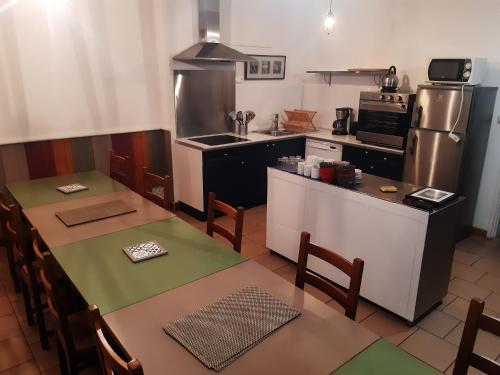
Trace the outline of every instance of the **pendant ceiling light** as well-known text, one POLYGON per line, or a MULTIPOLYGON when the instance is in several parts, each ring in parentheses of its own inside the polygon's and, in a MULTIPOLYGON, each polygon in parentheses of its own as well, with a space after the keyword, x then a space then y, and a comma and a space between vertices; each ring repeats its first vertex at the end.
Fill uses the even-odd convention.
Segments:
POLYGON ((333 28, 335 23, 335 20, 334 15, 332 9, 332 4, 333 0, 330 0, 330 6, 329 11, 324 20, 324 27, 327 34, 331 34, 333 32, 333 28))

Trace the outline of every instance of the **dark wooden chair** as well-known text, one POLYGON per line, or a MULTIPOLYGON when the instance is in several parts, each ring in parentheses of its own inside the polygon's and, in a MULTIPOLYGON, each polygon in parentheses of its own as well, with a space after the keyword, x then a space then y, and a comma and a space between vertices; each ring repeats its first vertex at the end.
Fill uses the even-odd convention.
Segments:
POLYGON ((241 251, 242 239, 243 225, 244 209, 241 207, 234 208, 224 202, 216 200, 216 196, 214 192, 210 192, 208 196, 207 229, 207 234, 213 237, 213 233, 216 232, 224 237, 233 244, 233 249, 240 253, 241 251), (221 212, 235 219, 235 229, 233 233, 220 225, 214 222, 216 211, 221 212))
POLYGON ((14 256, 12 239, 8 232, 7 228, 7 224, 10 219, 11 221, 11 213, 10 209, 4 201, 2 193, 0 191, 0 246, 3 246, 6 250, 7 257, 9 269, 16 293, 19 293, 21 290, 19 278, 17 271, 16 264, 14 256))
POLYGON ((115 180, 132 189, 133 176, 133 170, 131 160, 129 156, 119 156, 115 154, 111 151, 109 156, 110 168, 110 177, 115 180))
POLYGON ((485 305, 485 302, 477 298, 471 300, 456 360, 454 367, 453 375, 466 375, 470 366, 471 366, 487 374, 500 375, 500 363, 496 362, 492 359, 483 356, 473 352, 479 328, 500 337, 500 319, 495 317, 489 316, 483 313, 485 305))
POLYGON ((48 332, 43 312, 44 308, 41 296, 43 289, 39 276, 39 267, 32 246, 31 232, 27 224, 22 220, 20 211, 18 206, 14 205, 10 205, 11 219, 7 222, 6 229, 11 239, 17 273, 19 277, 25 308, 27 319, 29 325, 34 325, 35 321, 34 317, 35 315, 38 327, 41 345, 44 350, 49 350, 48 332))
POLYGON ((101 361, 101 365, 103 368, 105 375, 143 375, 143 371, 141 363, 136 359, 132 359, 129 361, 123 360, 112 347, 105 334, 102 325, 102 319, 98 307, 95 305, 90 305, 88 308, 91 322, 101 361))
POLYGON ((318 288, 339 303, 345 308, 345 315, 355 321, 364 265, 364 261, 356 257, 352 263, 338 254, 310 243, 310 234, 302 231, 295 286, 304 290, 304 284, 308 283, 318 288), (328 263, 334 266, 350 277, 349 291, 345 292, 334 284, 327 281, 312 273, 307 270, 307 263, 309 254, 319 258, 328 263))
POLYGON ((173 212, 175 208, 173 200, 172 186, 171 177, 167 175, 163 177, 155 174, 151 173, 147 167, 143 167, 143 185, 142 192, 144 197, 149 200, 159 205, 168 210, 173 212))
POLYGON ((32 229, 33 248, 40 266, 40 278, 47 296, 48 310, 55 323, 58 355, 61 374, 75 375, 84 369, 93 366, 98 367, 99 363, 97 349, 94 342, 90 321, 85 308, 75 311, 70 287, 52 254, 44 248, 36 229, 32 229))

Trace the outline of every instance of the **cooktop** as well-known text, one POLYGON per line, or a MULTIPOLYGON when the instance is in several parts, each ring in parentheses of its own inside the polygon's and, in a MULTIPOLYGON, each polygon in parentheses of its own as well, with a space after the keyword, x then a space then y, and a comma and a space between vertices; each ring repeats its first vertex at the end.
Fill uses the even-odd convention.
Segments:
POLYGON ((230 143, 243 142, 249 141, 250 140, 244 138, 228 135, 215 135, 211 136, 206 136, 202 137, 188 138, 188 140, 200 143, 207 145, 213 146, 217 145, 221 145, 230 143))

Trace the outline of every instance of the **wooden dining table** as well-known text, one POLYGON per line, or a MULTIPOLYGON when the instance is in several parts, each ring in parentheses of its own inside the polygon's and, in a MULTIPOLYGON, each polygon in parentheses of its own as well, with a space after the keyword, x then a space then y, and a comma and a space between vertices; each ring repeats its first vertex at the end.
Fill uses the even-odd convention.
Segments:
POLYGON ((98 304, 102 315, 115 311, 212 274, 246 261, 240 254, 216 241, 181 219, 176 217, 167 219, 60 246, 50 247, 52 253, 66 274, 88 304, 98 304), (123 251, 124 247, 146 242, 154 241, 166 250, 169 254, 137 263, 133 263, 123 251))
POLYGON ((369 370, 370 375, 394 373, 383 370, 391 358, 409 374, 434 375, 433 369, 412 357, 408 358, 397 348, 387 347, 376 335, 252 260, 248 260, 179 218, 98 172, 87 172, 73 175, 36 180, 8 185, 8 189, 14 199, 21 207, 26 218, 36 228, 72 284, 88 304, 97 304, 109 329, 127 354, 141 361, 145 374, 206 374, 213 373, 180 344, 162 330, 167 324, 249 285, 255 285, 300 311, 301 315, 280 328, 223 370, 223 374, 338 374, 358 374, 360 368, 369 370), (57 212, 84 207, 119 199, 135 208, 135 212, 70 227, 65 226, 56 216, 57 212), (155 241, 168 251, 167 255, 134 264, 123 251, 124 247, 151 240, 155 241), (57 191, 55 187, 72 183, 80 183, 89 185, 89 190, 67 195, 57 191), (388 360, 376 363, 381 351, 388 360))
POLYGON ((104 319, 111 331, 129 353, 140 360, 146 374, 157 374, 166 373, 192 375, 214 373, 199 361, 188 351, 162 330, 168 323, 220 299, 248 285, 255 285, 301 311, 301 316, 283 326, 222 371, 225 374, 287 374, 291 375, 316 374, 328 374, 349 360, 376 340, 377 336, 364 327, 352 321, 254 261, 250 260, 193 282, 105 315, 104 319))
POLYGON ((60 202, 71 201, 71 200, 97 196, 104 194, 128 190, 128 188, 100 172, 96 171, 90 171, 73 174, 37 179, 6 184, 5 186, 10 194, 19 205, 24 209, 60 202), (58 187, 77 183, 85 186, 89 189, 74 193, 65 194, 57 190, 58 187))
MULTIPOLYGON (((174 217, 176 215, 151 202, 129 189, 121 191, 70 200, 23 209, 23 214, 38 231, 45 243, 50 247, 60 246, 111 233, 174 217), (83 208, 106 202, 112 202, 121 199, 136 211, 121 215, 77 225, 69 228, 57 217, 56 213, 79 208, 83 208)), ((75 197, 78 193, 74 193, 75 197)))

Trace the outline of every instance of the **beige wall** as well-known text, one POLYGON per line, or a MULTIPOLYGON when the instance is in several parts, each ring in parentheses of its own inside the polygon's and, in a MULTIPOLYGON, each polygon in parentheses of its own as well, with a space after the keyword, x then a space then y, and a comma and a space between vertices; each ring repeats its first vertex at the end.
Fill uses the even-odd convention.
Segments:
MULTIPOLYGON (((169 60, 172 48, 178 48, 175 37, 178 24, 177 14, 182 16, 184 4, 180 1, 144 0, 1 0, 0 5, 0 143, 4 143, 51 138, 162 128, 169 129, 172 125, 172 83, 169 60)), ((188 24, 193 25, 190 18, 192 13, 188 6, 188 24)))

